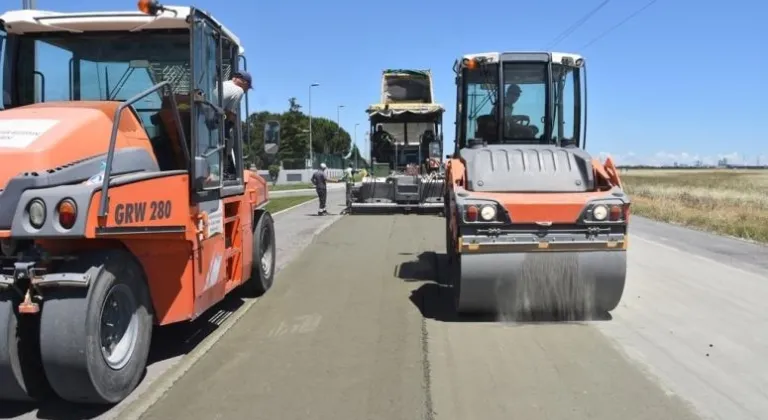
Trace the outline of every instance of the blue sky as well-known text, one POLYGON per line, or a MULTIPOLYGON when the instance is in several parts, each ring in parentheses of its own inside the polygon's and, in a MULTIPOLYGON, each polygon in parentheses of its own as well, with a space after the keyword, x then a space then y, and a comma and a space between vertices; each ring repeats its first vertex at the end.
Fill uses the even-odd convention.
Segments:
MULTIPOLYGON (((583 51, 581 47, 646 4, 649 0, 612 0, 586 23, 551 49, 583 54, 587 58, 589 95, 588 150, 593 153, 609 153, 622 163, 658 163, 712 161, 726 155, 731 161, 768 162, 768 134, 768 26, 763 25, 768 12, 768 0, 733 0, 724 3, 711 0, 661 0, 583 51)), ((210 12, 242 38, 255 86, 250 95, 250 110, 283 111, 292 95, 307 109, 309 84, 320 83, 321 87, 313 88, 312 113, 334 119, 341 103, 341 125, 352 134, 358 122, 357 138, 361 145, 367 126, 365 107, 378 100, 381 69, 394 67, 431 68, 434 74, 437 100, 445 105, 446 148, 452 147, 455 90, 451 68, 455 58, 464 53, 540 49, 603 0, 563 0, 470 2, 451 0, 432 1, 392 0, 381 2, 342 0, 312 1, 267 0, 234 2, 199 0, 191 4, 210 12), (404 38, 408 30, 420 38, 404 38)), ((37 0, 38 9, 65 11, 133 9, 135 1, 80 0, 72 3, 55 0, 37 0)), ((20 6, 21 0, 3 0, 3 8, 20 6)))

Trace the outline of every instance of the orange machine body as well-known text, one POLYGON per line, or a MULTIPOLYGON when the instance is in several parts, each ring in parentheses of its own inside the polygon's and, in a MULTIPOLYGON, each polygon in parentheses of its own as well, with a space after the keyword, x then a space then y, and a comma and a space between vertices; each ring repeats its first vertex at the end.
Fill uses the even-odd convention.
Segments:
MULTIPOLYGON (((54 236, 33 239, 54 255, 65 255, 92 248, 122 247, 130 251, 138 260, 143 268, 150 292, 157 324, 161 325, 193 319, 224 298, 226 294, 249 278, 252 264, 252 229, 255 211, 268 202, 267 182, 255 172, 244 170, 245 193, 219 199, 223 231, 210 235, 209 214, 191 199, 190 175, 185 171, 172 171, 163 176, 126 176, 127 180, 109 187, 109 210, 106 218, 97 217, 101 196, 100 183, 91 196, 87 209, 79 209, 85 216, 84 233, 78 237, 58 238, 54 236)), ((108 150, 114 114, 120 102, 44 102, 0 112, 0 120, 56 122, 25 147, 0 147, 3 163, 0 167, 0 188, 4 188, 11 178, 26 173, 43 172, 102 155, 108 150)), ((142 149, 156 160, 152 144, 136 115, 127 109, 122 112, 116 140, 116 151, 127 148, 142 149)), ((0 230, 0 238, 13 238, 11 230, 0 230)))
MULTIPOLYGON (((622 186, 619 174, 612 160, 609 156, 604 163, 592 158, 593 173, 598 187, 597 191, 562 193, 536 193, 496 192, 471 192, 471 197, 478 199, 488 199, 499 203, 512 217, 512 224, 534 224, 538 223, 567 224, 576 223, 583 212, 586 205, 592 200, 610 197, 612 188, 622 186)), ((466 188, 466 163, 462 158, 453 157, 446 162, 446 180, 445 184, 447 189, 466 188)), ((458 229, 456 215, 447 215, 452 219, 450 223, 452 233, 456 234, 458 229)), ((628 222, 629 214, 629 203, 623 207, 623 219, 628 222)))

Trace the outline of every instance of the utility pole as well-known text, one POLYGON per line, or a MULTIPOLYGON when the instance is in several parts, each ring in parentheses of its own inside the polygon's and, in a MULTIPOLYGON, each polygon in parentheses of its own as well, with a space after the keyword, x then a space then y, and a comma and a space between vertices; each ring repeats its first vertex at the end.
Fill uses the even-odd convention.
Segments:
POLYGON ((372 144, 371 135, 370 131, 365 131, 364 135, 366 139, 366 143, 368 148, 367 158, 368 156, 368 167, 372 174, 372 144))
POLYGON ((22 8, 25 9, 35 9, 36 7, 36 0, 22 0, 22 8))
POLYGON ((308 91, 309 91, 308 111, 309 123, 309 167, 308 169, 314 169, 313 151, 312 128, 312 99, 311 101, 312 95, 312 88, 319 86, 319 83, 312 83, 309 87, 308 91))
POLYGON ((337 137, 341 136, 340 135, 340 109, 344 108, 346 106, 344 105, 338 105, 337 108, 337 137))
MULTIPOLYGON (((361 123, 356 123, 354 127, 354 135, 353 152, 357 145, 357 128, 360 124, 361 123)), ((357 171, 359 164, 359 157, 360 151, 358 147, 356 154, 355 152, 355 168, 357 171)))
POLYGON ((338 105, 337 108, 337 131, 336 138, 339 139, 340 139, 340 109, 344 108, 346 106, 344 105, 338 105))

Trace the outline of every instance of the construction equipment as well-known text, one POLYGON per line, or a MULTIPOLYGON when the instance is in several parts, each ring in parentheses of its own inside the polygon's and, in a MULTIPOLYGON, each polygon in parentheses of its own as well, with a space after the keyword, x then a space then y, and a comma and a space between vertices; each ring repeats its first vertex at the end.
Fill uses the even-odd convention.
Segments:
POLYGON ((208 14, 196 8, 158 5, 155 1, 140 0, 137 12, 60 13, 35 10, 9 11, 0 16, 5 44, 3 109, 0 114, 0 241, 3 255, 0 279, 0 400, 34 400, 46 397, 50 391, 71 402, 101 404, 121 402, 137 386, 145 370, 153 327, 193 320, 240 286, 251 295, 263 294, 272 286, 275 261, 275 234, 272 216, 264 208, 269 199, 266 180, 243 168, 243 138, 248 138, 240 122, 247 113, 247 96, 240 100, 245 109, 223 109, 222 90, 232 74, 243 77, 246 61, 238 38, 208 14))
POLYGON ((363 179, 360 185, 353 187, 348 212, 357 212, 364 210, 387 210, 398 209, 443 212, 442 196, 443 184, 442 174, 439 170, 442 152, 442 116, 445 108, 434 102, 431 70, 383 70, 380 103, 371 105, 367 110, 370 123, 370 150, 371 174, 363 179))
POLYGON ((541 314, 576 317, 614 310, 623 295, 626 273, 627 226, 629 220, 630 200, 623 190, 617 169, 610 157, 602 163, 584 150, 586 142, 586 70, 584 57, 574 54, 535 52, 506 52, 465 55, 454 63, 457 91, 455 152, 446 165, 445 199, 447 252, 457 311, 461 313, 478 312, 510 315, 541 314))

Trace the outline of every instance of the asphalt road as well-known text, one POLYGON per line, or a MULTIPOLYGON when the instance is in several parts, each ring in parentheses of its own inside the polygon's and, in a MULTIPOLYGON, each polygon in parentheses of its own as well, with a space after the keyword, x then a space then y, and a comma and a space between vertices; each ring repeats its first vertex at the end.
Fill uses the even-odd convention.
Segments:
POLYGON ((569 419, 768 419, 768 360, 768 322, 763 304, 768 293, 768 248, 633 218, 629 254, 629 278, 623 301, 607 320, 573 323, 512 324, 480 319, 457 319, 448 308, 449 291, 441 282, 444 219, 430 216, 355 216, 346 216, 322 233, 298 258, 281 272, 274 288, 245 314, 217 343, 143 414, 142 419, 336 419, 569 419))
MULTIPOLYGON (((96 419, 103 420, 114 419, 126 411, 134 410, 146 401, 151 401, 152 395, 161 393, 168 384, 164 383, 181 374, 180 369, 191 363, 224 334, 227 330, 257 300, 244 298, 236 293, 191 323, 184 323, 156 329, 153 336, 149 363, 146 374, 139 386, 125 401, 115 406, 89 408, 56 400, 40 404, 23 404, 3 402, 0 406, 0 419, 96 419)), ((316 216, 317 200, 311 201, 275 215, 277 257, 276 268, 277 274, 306 248, 317 234, 339 219, 344 200, 344 189, 329 190, 327 206, 331 214, 327 216, 316 216)), ((288 195, 308 195, 304 193, 288 195)))

